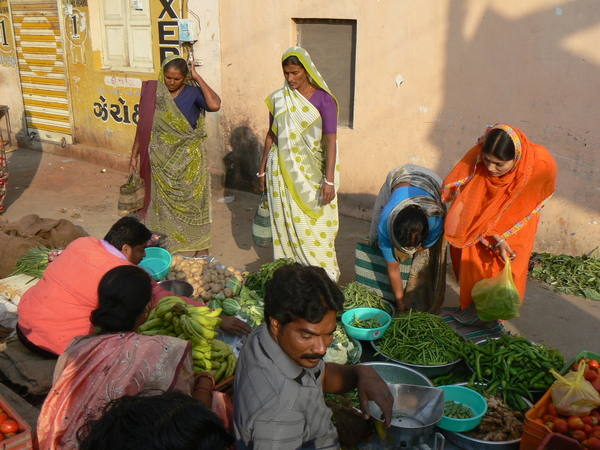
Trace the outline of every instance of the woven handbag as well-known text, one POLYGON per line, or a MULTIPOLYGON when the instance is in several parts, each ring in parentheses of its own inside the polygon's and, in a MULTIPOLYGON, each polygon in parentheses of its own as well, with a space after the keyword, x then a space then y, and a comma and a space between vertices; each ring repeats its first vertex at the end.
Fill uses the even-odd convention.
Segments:
POLYGON ((267 194, 265 190, 261 195, 259 204, 255 214, 252 226, 252 233, 254 242, 257 247, 268 247, 272 242, 272 234, 270 216, 267 194))
POLYGON ((144 207, 145 203, 145 184, 143 179, 134 171, 129 176, 127 183, 120 187, 120 193, 118 203, 119 216, 126 216, 132 212, 138 211, 144 207))

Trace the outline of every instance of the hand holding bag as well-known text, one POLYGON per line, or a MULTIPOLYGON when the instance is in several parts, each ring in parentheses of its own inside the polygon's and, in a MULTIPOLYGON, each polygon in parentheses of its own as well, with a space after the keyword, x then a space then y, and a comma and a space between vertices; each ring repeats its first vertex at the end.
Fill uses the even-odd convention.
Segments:
POLYGON ((513 279, 510 261, 508 260, 503 270, 497 275, 490 278, 481 280, 475 284, 471 292, 472 297, 474 301, 478 317, 483 321, 504 320, 519 317, 519 309, 521 305, 521 298, 513 279))
POLYGON ((257 247, 268 247, 272 242, 272 234, 269 208, 268 203, 268 197, 265 190, 261 195, 259 204, 255 214, 252 226, 252 233, 254 242, 257 247))
POLYGON ((143 208, 145 203, 145 184, 143 179, 134 171, 129 176, 127 183, 120 187, 120 194, 118 202, 119 216, 127 216, 129 213, 137 211, 143 208))

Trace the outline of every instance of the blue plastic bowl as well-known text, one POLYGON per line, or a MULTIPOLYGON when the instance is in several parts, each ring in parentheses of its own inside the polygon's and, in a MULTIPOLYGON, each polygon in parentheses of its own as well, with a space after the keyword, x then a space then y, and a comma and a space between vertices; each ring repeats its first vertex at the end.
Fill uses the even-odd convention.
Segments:
POLYGON ((378 308, 362 307, 349 309, 342 314, 342 322, 347 334, 354 339, 363 340, 373 340, 381 338, 391 323, 391 316, 386 312, 378 308), (380 322, 382 325, 376 328, 363 328, 355 327, 350 324, 356 316, 357 319, 368 319, 378 317, 380 322))
POLYGON ((444 392, 444 402, 453 401, 470 407, 475 416, 467 419, 450 418, 444 415, 438 424, 439 427, 445 430, 456 432, 463 432, 471 430, 478 426, 487 410, 487 403, 484 397, 474 390, 464 386, 454 385, 439 386, 444 392))
POLYGON ((168 250, 158 247, 149 247, 145 249, 146 256, 141 261, 139 265, 149 273, 154 280, 158 280, 164 277, 168 274, 172 260, 172 257, 168 250))

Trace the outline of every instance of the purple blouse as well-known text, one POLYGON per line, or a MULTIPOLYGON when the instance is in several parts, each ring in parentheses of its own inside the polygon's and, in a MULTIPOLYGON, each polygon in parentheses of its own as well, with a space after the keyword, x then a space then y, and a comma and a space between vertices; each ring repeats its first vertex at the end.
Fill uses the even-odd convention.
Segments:
MULTIPOLYGON (((312 104, 316 107, 320 114, 322 119, 323 130, 323 134, 337 133, 337 106, 333 97, 327 92, 319 88, 312 95, 308 100, 312 104)), ((273 115, 270 114, 270 129, 273 123, 273 115)))
POLYGON ((209 111, 209 110, 202 92, 199 87, 185 84, 181 92, 174 100, 177 106, 193 128, 195 129, 197 126, 199 116, 202 110, 209 111))

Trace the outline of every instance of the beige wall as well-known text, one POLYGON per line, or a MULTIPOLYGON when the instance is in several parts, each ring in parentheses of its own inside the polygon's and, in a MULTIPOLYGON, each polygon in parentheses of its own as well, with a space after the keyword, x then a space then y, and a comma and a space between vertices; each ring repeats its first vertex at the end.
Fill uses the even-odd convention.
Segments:
POLYGON ((221 0, 223 127, 225 145, 231 146, 230 137, 241 130, 258 160, 269 120, 263 98, 284 84, 279 60, 282 52, 296 41, 292 18, 357 19, 355 111, 353 129, 339 129, 342 213, 368 218, 375 196, 389 169, 407 162, 428 166, 444 177, 490 123, 505 122, 522 129, 532 141, 547 146, 559 165, 557 192, 543 212, 536 250, 582 254, 600 245, 600 180, 598 176, 600 137, 598 132, 600 55, 597 50, 600 34, 600 11, 595 0, 562 1, 546 0, 410 0, 402 2, 389 0, 351 1, 345 0, 290 2, 286 0, 252 1, 221 0), (399 75, 405 80, 398 88, 399 75))

